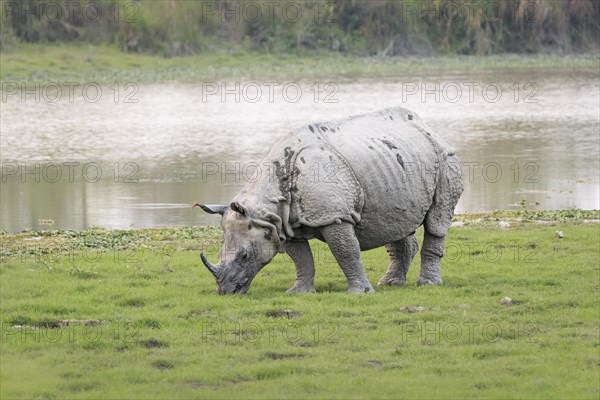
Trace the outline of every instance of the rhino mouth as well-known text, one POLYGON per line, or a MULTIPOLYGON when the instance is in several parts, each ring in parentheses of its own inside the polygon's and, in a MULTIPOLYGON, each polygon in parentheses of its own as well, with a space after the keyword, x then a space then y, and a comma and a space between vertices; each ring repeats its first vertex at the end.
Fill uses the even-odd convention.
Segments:
MULTIPOLYGON (((203 263, 216 279, 217 283, 217 292, 220 294, 244 294, 248 291, 256 273, 250 271, 254 270, 247 266, 237 265, 229 265, 227 268, 219 263, 220 266, 212 264, 205 256, 202 252, 200 255, 203 263), (232 268, 234 270, 245 270, 248 272, 240 276, 239 274, 231 273, 232 268)), ((260 270, 265 264, 257 269, 260 270)))
POLYGON ((252 279, 247 279, 245 282, 241 283, 227 285, 223 285, 218 282, 218 288, 217 290, 219 294, 244 294, 248 292, 252 279))

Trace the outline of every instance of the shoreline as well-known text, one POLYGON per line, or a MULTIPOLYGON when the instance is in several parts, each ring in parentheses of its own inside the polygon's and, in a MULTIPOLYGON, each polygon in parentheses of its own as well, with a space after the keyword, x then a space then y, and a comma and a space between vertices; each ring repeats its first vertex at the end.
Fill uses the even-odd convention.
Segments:
MULTIPOLYGON (((15 256, 38 256, 56 253, 85 251, 89 249, 110 250, 121 250, 158 247, 162 249, 166 246, 171 251, 196 251, 207 246, 220 246, 223 232, 219 226, 182 226, 184 227, 145 228, 126 230, 115 230, 93 227, 82 230, 28 230, 17 233, 0 232, 1 249, 0 256, 3 260, 15 256)), ((568 210, 540 211, 521 210, 515 211, 494 211, 481 214, 456 214, 453 219, 451 231, 471 227, 479 229, 500 230, 507 233, 529 229, 543 228, 564 224, 576 226, 600 223, 600 210, 591 210, 572 209, 568 210)))

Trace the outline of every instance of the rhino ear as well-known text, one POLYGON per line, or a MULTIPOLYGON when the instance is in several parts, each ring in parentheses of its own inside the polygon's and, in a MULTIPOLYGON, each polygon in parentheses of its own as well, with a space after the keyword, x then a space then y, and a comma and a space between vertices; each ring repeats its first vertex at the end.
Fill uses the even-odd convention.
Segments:
POLYGON ((218 214, 223 215, 227 208, 227 206, 225 205, 204 205, 197 203, 192 207, 194 207, 198 206, 199 207, 206 212, 210 214, 218 214))
POLYGON ((238 202, 233 202, 229 205, 232 210, 237 212, 245 216, 249 215, 248 214, 248 209, 242 205, 238 202))

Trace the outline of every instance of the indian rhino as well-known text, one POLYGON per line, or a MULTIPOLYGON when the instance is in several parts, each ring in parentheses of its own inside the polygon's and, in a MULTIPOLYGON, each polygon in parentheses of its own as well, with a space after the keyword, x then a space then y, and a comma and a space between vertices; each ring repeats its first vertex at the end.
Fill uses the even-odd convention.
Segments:
POLYGON ((388 270, 379 281, 378 285, 403 285, 411 262, 419 249, 414 230, 424 225, 424 237, 421 253, 421 269, 417 284, 441 284, 440 261, 444 252, 444 239, 448 232, 456 204, 463 190, 459 165, 453 148, 434 136, 431 129, 412 111, 398 107, 330 122, 310 124, 290 133, 278 142, 265 157, 255 175, 232 200, 230 205, 195 205, 212 214, 220 214, 224 240, 218 264, 213 264, 201 253, 201 260, 217 280, 218 293, 245 293, 258 272, 279 253, 286 252, 295 263, 297 278, 288 292, 314 292, 314 262, 308 241, 314 238, 326 242, 348 281, 348 292, 369 292, 374 291, 365 274, 360 255, 361 251, 385 246, 390 258, 388 270))

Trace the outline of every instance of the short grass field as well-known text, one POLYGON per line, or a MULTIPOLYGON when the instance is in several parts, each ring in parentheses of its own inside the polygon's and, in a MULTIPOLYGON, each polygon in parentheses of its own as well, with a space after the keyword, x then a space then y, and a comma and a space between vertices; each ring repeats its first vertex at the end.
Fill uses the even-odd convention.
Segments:
POLYGON ((20 43, 6 45, 0 58, 0 80, 3 84, 2 90, 14 90, 14 85, 56 82, 85 82, 108 83, 133 81, 137 83, 163 81, 197 82, 213 79, 309 79, 332 77, 353 79, 357 77, 379 78, 389 76, 431 74, 464 74, 480 72, 492 73, 514 69, 536 71, 558 71, 565 74, 573 69, 598 71, 600 63, 596 54, 571 55, 567 57, 554 55, 523 55, 505 54, 482 57, 473 56, 403 57, 362 57, 329 53, 297 54, 277 54, 254 52, 237 49, 209 52, 187 57, 175 57, 167 58, 155 55, 122 52, 114 46, 101 45, 51 44, 31 44, 20 43))
MULTIPOLYGON (((216 262, 220 231, 212 227, 108 231, 101 230, 28 232, 15 235, 2 234, 2 262, 0 266, 1 326, 1 398, 95 399, 214 398, 561 398, 600 398, 599 275, 600 232, 599 213, 573 210, 561 212, 520 212, 457 217, 460 226, 451 228, 442 265, 444 284, 438 287, 415 287, 420 265, 417 256, 410 272, 408 286, 378 289, 373 295, 347 295, 345 278, 323 244, 311 242, 317 263, 316 294, 286 294, 295 277, 292 261, 281 254, 259 274, 246 295, 217 296, 214 279, 201 265, 198 253, 201 248, 216 262), (509 221, 510 227, 500 228, 498 221, 509 221), (499 301, 507 295, 513 300, 505 305, 499 301)), ((386 270, 388 256, 383 248, 362 253, 367 273, 373 285, 386 270)))

